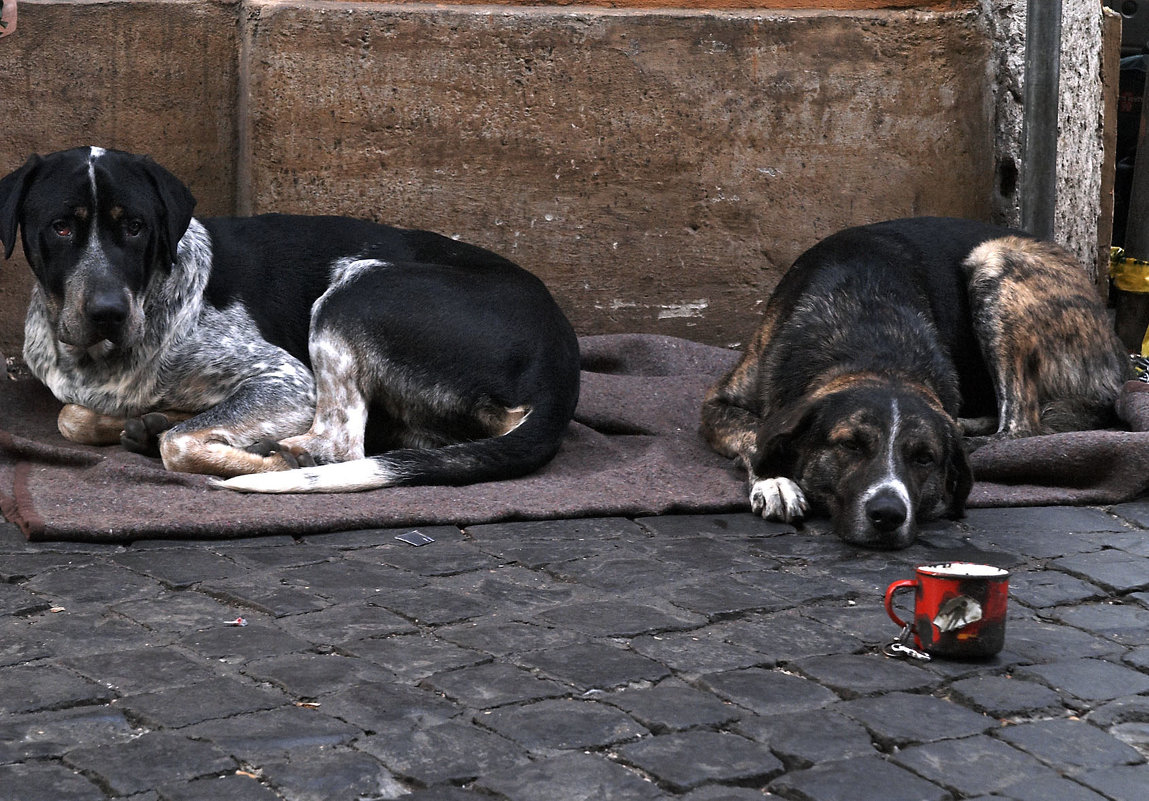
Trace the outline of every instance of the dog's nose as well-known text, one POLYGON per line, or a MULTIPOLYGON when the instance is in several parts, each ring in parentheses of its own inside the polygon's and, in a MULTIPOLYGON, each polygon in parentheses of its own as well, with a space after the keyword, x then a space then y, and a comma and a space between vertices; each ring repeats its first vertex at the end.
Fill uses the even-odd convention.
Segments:
POLYGON ((901 497, 896 492, 883 490, 877 493, 866 503, 865 510, 867 517, 876 530, 883 532, 890 532, 899 528, 907 519, 908 511, 901 497))
POLYGON ((88 319, 94 327, 102 332, 116 330, 127 320, 129 312, 127 300, 121 292, 106 291, 94 293, 89 297, 85 311, 88 319))

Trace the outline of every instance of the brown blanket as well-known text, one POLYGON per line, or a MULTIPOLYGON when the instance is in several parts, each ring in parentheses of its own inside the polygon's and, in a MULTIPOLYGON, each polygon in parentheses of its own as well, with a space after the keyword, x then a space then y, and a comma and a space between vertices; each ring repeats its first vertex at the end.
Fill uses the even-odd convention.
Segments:
MULTIPOLYGON (((706 388, 735 361, 736 353, 679 339, 649 335, 616 335, 582 338, 583 380, 581 402, 561 451, 546 468, 527 478, 462 487, 393 488, 343 495, 243 495, 208 488, 204 477, 167 473, 156 460, 112 448, 76 446, 62 439, 54 427, 59 405, 39 384, 29 380, 0 382, 0 509, 33 540, 125 541, 144 538, 225 538, 448 523, 461 525, 501 520, 748 510, 743 475, 706 446, 697 432, 699 402, 706 388)), ((987 446, 972 455, 977 479, 970 505, 1109 504, 1137 497, 1149 487, 1149 433, 1105 431, 1042 437, 987 446)), ((1149 432, 1149 385, 1129 384, 1120 407, 1133 432, 1149 432)))

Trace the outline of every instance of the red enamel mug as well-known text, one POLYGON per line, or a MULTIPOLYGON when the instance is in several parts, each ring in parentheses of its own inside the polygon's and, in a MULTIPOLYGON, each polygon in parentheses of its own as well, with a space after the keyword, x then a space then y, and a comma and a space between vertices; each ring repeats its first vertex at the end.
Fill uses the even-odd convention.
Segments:
POLYGON ((995 566, 964 562, 947 562, 915 567, 915 579, 894 581, 886 590, 884 602, 887 613, 896 624, 913 632, 915 647, 931 655, 962 659, 986 658, 999 652, 1004 645, 1009 572, 995 566), (899 590, 914 588, 913 624, 899 618, 893 607, 894 596, 899 590))

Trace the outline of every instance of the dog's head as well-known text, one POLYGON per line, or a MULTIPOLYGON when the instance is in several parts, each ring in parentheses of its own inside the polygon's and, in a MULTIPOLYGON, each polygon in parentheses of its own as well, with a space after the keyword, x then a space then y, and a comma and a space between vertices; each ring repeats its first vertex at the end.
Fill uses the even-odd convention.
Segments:
POLYGON ((972 484, 972 474, 961 441, 961 430, 927 389, 893 382, 862 383, 809 397, 765 420, 758 438, 758 460, 753 470, 760 476, 788 476, 797 482, 814 510, 830 516, 836 534, 848 543, 877 548, 905 548, 916 540, 918 523, 943 514, 960 518, 972 484))
POLYGON ((174 175, 146 157, 98 148, 78 148, 43 156, 32 156, 23 166, 0 180, 0 234, 6 259, 11 256, 19 228, 24 252, 43 293, 50 323, 58 341, 83 350, 105 342, 117 347, 130 344, 141 335, 144 314, 139 298, 156 274, 165 274, 175 262, 178 244, 190 223, 196 199, 174 175))

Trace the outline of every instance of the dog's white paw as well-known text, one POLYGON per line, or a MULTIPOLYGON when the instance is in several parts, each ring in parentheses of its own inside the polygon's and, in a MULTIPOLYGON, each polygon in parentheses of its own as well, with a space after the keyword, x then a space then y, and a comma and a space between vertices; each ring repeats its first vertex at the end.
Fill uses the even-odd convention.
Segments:
POLYGON ((801 519, 807 511, 808 505, 800 487, 790 479, 783 477, 761 479, 751 482, 750 499, 753 512, 760 515, 765 519, 786 522, 801 519))

